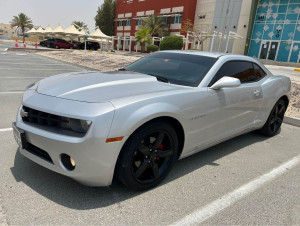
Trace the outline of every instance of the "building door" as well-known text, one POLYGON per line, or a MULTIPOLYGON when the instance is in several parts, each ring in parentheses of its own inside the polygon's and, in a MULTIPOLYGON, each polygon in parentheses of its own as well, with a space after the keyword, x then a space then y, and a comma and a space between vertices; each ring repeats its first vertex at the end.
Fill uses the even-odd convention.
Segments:
POLYGON ((263 41, 261 45, 260 57, 258 58, 263 59, 267 59, 268 51, 270 43, 269 41, 263 41))
POLYGON ((271 60, 275 60, 275 59, 277 52, 279 42, 271 42, 270 51, 269 49, 268 59, 271 60))
POLYGON ((298 63, 299 61, 300 45, 300 43, 298 42, 294 42, 292 47, 291 50, 289 61, 290 62, 298 63))

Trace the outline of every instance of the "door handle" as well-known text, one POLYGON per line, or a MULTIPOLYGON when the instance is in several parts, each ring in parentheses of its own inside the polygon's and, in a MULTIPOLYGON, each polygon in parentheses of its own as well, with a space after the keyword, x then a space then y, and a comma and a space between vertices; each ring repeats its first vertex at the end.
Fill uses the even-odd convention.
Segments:
POLYGON ((255 90, 254 93, 255 96, 259 96, 261 92, 260 90, 255 90))

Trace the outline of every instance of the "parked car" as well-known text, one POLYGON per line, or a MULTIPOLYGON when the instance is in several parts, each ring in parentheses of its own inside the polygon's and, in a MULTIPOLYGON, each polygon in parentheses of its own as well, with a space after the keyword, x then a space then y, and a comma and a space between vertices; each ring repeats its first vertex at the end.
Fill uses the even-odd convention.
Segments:
POLYGON ((164 51, 151 54, 118 71, 112 72, 79 72, 57 75, 43 79, 25 91, 22 104, 17 112, 17 121, 13 125, 14 135, 22 154, 33 161, 49 169, 74 179, 88 186, 109 186, 114 176, 124 183, 127 187, 138 190, 148 189, 160 183, 166 176, 177 159, 181 159, 236 136, 255 130, 270 137, 279 133, 285 112, 289 104, 291 85, 290 79, 284 76, 274 75, 258 60, 245 56, 216 53, 185 51, 164 51))
MULTIPOLYGON (((98 42, 94 42, 88 41, 86 43, 86 49, 89 50, 95 50, 95 51, 99 49, 100 49, 100 44, 98 42)), ((78 49, 85 49, 85 43, 82 43, 78 45, 78 49)))
POLYGON ((56 39, 46 39, 48 40, 44 40, 40 42, 40 45, 43 47, 52 47, 55 40, 56 39))
POLYGON ((58 49, 62 48, 67 49, 76 49, 77 47, 76 45, 65 40, 60 39, 56 39, 53 44, 52 44, 54 48, 58 49))
POLYGON ((42 42, 41 40, 40 45, 44 47, 45 46, 50 48, 54 48, 58 49, 62 48, 69 49, 75 49, 77 48, 76 44, 68 42, 68 41, 61 39, 48 39, 43 41, 42 42))

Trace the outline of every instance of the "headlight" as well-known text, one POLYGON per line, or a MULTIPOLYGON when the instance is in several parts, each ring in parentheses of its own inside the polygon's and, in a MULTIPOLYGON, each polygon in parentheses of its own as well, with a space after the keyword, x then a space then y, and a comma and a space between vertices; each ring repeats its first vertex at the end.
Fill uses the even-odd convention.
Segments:
POLYGON ((92 123, 92 121, 87 120, 83 120, 68 118, 62 117, 61 126, 63 128, 74 131, 75 132, 82 133, 86 133, 92 123))

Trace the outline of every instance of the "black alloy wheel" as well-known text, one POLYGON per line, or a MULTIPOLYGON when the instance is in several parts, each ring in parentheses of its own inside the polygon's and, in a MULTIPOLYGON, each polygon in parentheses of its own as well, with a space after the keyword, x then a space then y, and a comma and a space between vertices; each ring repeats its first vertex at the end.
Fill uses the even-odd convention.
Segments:
POLYGON ((273 136, 277 134, 280 128, 283 121, 285 112, 286 110, 286 105, 285 103, 281 98, 275 105, 272 110, 267 121, 263 127, 258 131, 262 134, 268 136, 273 136))
POLYGON ((154 187, 156 185, 165 177, 170 170, 176 160, 178 149, 178 144, 177 135, 172 126, 164 122, 160 121, 161 122, 155 122, 142 127, 129 138, 124 147, 118 160, 117 173, 117 177, 129 188, 137 190, 143 190, 154 187))

